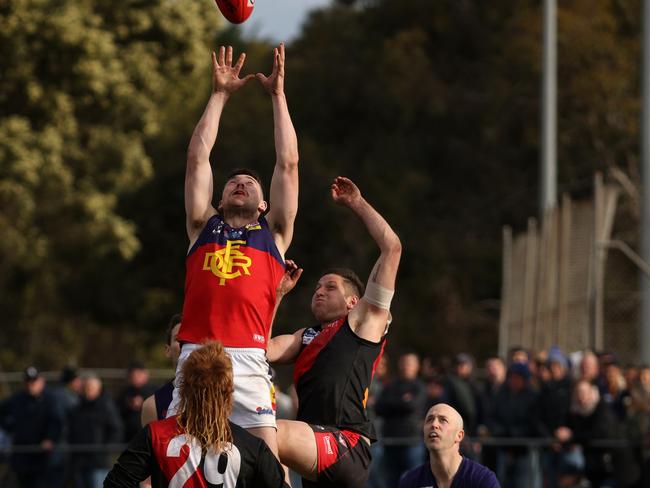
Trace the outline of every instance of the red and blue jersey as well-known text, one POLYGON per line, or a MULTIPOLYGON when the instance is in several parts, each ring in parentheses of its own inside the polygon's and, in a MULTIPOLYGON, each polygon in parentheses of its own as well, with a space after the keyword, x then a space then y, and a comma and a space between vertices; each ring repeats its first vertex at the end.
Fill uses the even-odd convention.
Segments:
POLYGON ((284 261, 275 244, 267 222, 264 218, 240 228, 232 228, 218 215, 214 215, 208 221, 186 258, 186 277, 182 324, 178 336, 178 341, 199 344, 206 340, 219 340, 226 347, 266 349, 276 301, 276 289, 284 273, 284 261))

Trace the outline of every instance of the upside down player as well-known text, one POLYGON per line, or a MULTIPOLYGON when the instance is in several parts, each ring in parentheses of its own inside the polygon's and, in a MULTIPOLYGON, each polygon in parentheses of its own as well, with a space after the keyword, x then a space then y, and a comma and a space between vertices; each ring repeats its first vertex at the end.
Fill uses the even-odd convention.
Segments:
POLYGON ((303 486, 363 487, 367 479, 370 460, 369 443, 376 440, 373 427, 366 414, 365 404, 372 375, 382 353, 390 317, 389 309, 395 286, 395 280, 401 254, 401 241, 387 223, 365 200, 354 183, 347 178, 337 177, 332 186, 332 197, 334 201, 347 207, 359 217, 382 252, 371 272, 364 295, 363 284, 351 270, 335 269, 327 272, 318 282, 311 303, 312 312, 319 325, 299 330, 293 334, 276 336, 270 341, 267 356, 270 362, 290 362, 295 360, 294 379, 299 401, 297 421, 278 420, 278 441, 281 462, 303 476, 303 486))
MULTIPOLYGON (((228 176, 217 210, 212 206, 213 180, 209 156, 216 139, 222 110, 230 95, 242 87, 253 75, 238 78, 246 56, 242 53, 233 67, 233 47, 220 48, 218 58, 213 52, 213 90, 205 110, 193 133, 188 151, 185 184, 186 224, 190 245, 186 261, 186 276, 183 321, 177 338, 182 345, 177 371, 177 383, 182 362, 206 339, 222 341, 233 362, 235 388, 232 421, 265 440, 277 455, 276 427, 268 365, 265 354, 276 301, 276 289, 284 273, 284 254, 291 243, 298 202, 298 158, 297 139, 290 117, 284 92, 284 44, 274 51, 274 65, 270 77, 259 73, 255 76, 271 97, 274 116, 276 160, 270 188, 270 198, 274 206, 264 218, 267 208, 259 177, 251 170, 236 170, 228 176)), ((167 415, 175 414, 177 390, 167 415)))
POLYGON ((220 343, 212 342, 195 350, 182 366, 183 382, 180 391, 179 415, 162 420, 151 422, 138 433, 120 456, 104 482, 104 488, 136 487, 137 483, 151 476, 152 486, 156 488, 182 487, 189 488, 221 487, 226 488, 285 488, 283 469, 264 441, 252 435, 228 420, 232 406, 233 374, 230 358, 220 343))

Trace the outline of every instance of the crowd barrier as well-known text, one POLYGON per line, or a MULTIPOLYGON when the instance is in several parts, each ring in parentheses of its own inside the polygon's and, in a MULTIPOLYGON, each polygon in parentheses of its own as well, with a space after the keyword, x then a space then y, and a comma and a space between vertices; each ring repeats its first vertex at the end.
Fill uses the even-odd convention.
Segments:
MULTIPOLYGON (((463 445, 473 450, 474 458, 481 463, 481 454, 484 447, 503 448, 525 448, 529 451, 530 477, 527 488, 542 488, 542 452, 555 444, 553 438, 523 438, 469 437, 463 441, 463 445)), ((0 446, 0 486, 7 488, 13 488, 8 464, 11 453, 39 453, 44 452, 40 445, 23 445, 19 446, 0 446)), ((70 445, 66 444, 59 444, 54 447, 53 451, 74 455, 76 453, 94 453, 101 452, 109 454, 115 458, 126 448, 126 444, 85 445, 81 444, 70 445)), ((638 442, 633 442, 626 439, 594 439, 585 444, 592 447, 616 449, 627 448, 640 450, 644 447, 638 442)), ((386 438, 379 441, 380 445, 389 446, 410 445, 422 441, 421 438, 406 439, 402 438, 386 438)), ((644 479, 650 479, 650 472, 643 472, 644 479)), ((646 460, 650 455, 650 448, 646 448, 646 460)), ((642 471, 646 466, 640 466, 642 471)))

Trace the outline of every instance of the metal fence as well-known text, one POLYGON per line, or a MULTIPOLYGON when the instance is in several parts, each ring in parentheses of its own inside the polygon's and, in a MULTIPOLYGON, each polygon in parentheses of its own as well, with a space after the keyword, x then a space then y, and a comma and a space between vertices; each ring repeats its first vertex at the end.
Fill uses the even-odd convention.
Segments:
MULTIPOLYGON (((91 368, 93 369, 80 368, 77 372, 81 375, 91 371, 99 377, 102 381, 104 389, 114 398, 117 394, 126 384, 127 369, 118 368, 91 368)), ((6 398, 16 391, 23 387, 24 379, 24 372, 20 371, 15 372, 0 372, 0 399, 6 398)), ((173 378, 175 374, 175 370, 162 368, 158 369, 148 369, 151 386, 158 386, 173 378)), ((41 371, 40 373, 46 380, 49 387, 58 383, 61 373, 60 371, 41 371)))
MULTIPOLYGON (((527 488, 542 488, 543 472, 541 460, 543 453, 555 444, 554 438, 514 438, 476 437, 474 438, 465 438, 462 445, 473 451, 473 456, 478 462, 482 462, 481 456, 485 448, 524 448, 528 453, 528 460, 530 477, 527 484, 527 488)), ((11 453, 42 453, 43 449, 38 445, 31 446, 0 446, 0 486, 4 488, 16 488, 8 462, 11 453)), ((650 480, 650 473, 647 468, 647 461, 650 457, 650 450, 647 446, 644 452, 641 443, 623 439, 595 439, 588 442, 585 446, 610 449, 622 449, 629 448, 644 453, 641 459, 645 459, 646 463, 639 466, 643 480, 650 480)), ((54 451, 65 453, 71 455, 75 453, 108 453, 114 460, 127 446, 123 444, 97 445, 62 445, 55 445, 54 451)), ((420 438, 407 439, 401 438, 384 438, 378 443, 387 446, 411 445, 421 442, 420 438)), ((294 488, 300 487, 293 481, 294 488)))
POLYGON ((639 352, 638 335, 639 306, 638 271, 650 271, 626 243, 612 238, 614 232, 619 190, 616 186, 604 184, 599 173, 595 178, 593 199, 575 202, 565 195, 560 206, 547 212, 541 221, 531 218, 526 232, 514 235, 509 227, 503 229, 503 277, 499 340, 499 353, 504 358, 509 347, 517 345, 536 351, 546 350, 553 344, 567 351, 576 351, 588 348, 613 352, 630 362, 636 362, 639 352))

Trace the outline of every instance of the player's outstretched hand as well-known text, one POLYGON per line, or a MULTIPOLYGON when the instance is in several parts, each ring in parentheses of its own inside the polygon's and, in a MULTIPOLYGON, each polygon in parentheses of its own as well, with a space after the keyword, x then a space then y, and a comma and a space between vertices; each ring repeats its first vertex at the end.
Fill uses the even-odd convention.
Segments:
POLYGON ((299 280, 303 272, 303 269, 298 267, 296 263, 292 260, 285 260, 285 272, 279 284, 278 283, 277 294, 283 296, 290 292, 295 286, 299 280))
POLYGON ((359 188, 348 178, 339 176, 335 178, 331 188, 331 192, 332 198, 335 203, 344 205, 350 207, 359 202, 362 198, 359 188))
POLYGON ((274 60, 272 72, 268 77, 262 73, 257 73, 256 77, 260 82, 264 89, 271 95, 281 95, 284 91, 284 77, 285 55, 285 48, 284 43, 280 43, 279 47, 274 48, 274 60))
POLYGON ((255 75, 249 74, 242 78, 238 77, 242 68, 246 57, 245 53, 241 53, 234 67, 232 64, 233 58, 233 50, 232 46, 225 47, 221 46, 218 51, 218 55, 212 51, 213 81, 213 93, 223 93, 229 95, 246 84, 255 75))

